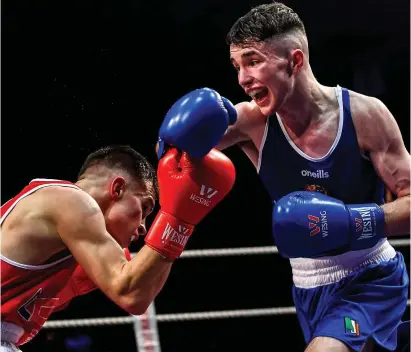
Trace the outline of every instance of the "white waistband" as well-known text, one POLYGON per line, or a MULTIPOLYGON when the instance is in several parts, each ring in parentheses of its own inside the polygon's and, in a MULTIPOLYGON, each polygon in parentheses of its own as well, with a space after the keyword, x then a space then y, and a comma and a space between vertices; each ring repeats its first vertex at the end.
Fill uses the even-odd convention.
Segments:
POLYGON ((394 249, 385 238, 377 243, 374 247, 368 249, 356 251, 352 251, 335 256, 316 258, 294 258, 290 259, 293 275, 293 281, 296 287, 305 288, 312 288, 338 282, 349 274, 361 268, 371 264, 376 264, 387 261, 395 257, 396 253, 394 249))
POLYGON ((6 341, 14 344, 18 342, 23 335, 24 333, 24 329, 12 323, 2 321, 1 324, 1 339, 2 341, 6 341))
POLYGON ((23 352, 20 349, 15 346, 16 345, 10 342, 1 340, 0 352, 23 352))

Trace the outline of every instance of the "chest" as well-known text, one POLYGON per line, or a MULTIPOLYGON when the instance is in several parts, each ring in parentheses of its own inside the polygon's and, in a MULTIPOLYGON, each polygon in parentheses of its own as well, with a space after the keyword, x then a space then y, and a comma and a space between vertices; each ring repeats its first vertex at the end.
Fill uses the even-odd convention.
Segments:
POLYGON ((322 117, 320 121, 315 123, 311 123, 307 128, 298 130, 298 128, 294 129, 279 119, 279 124, 285 137, 293 148, 296 149, 311 158, 322 158, 330 151, 335 143, 338 142, 339 134, 341 133, 342 125, 338 111, 334 111, 322 117))
POLYGON ((357 200, 366 200, 374 197, 376 186, 376 176, 370 162, 362 157, 358 145, 354 127, 348 122, 342 126, 338 123, 325 125, 320 129, 307 130, 304 134, 293 139, 275 119, 270 125, 265 136, 260 161, 259 174, 274 200, 278 199, 288 193, 299 190, 320 191, 334 197, 351 203, 357 200))
MULTIPOLYGON (((293 129, 279 119, 279 125, 285 137, 294 148, 297 149, 309 157, 314 158, 322 158, 329 152, 335 142, 342 127, 342 120, 339 109, 335 109, 334 111, 329 112, 325 115, 321 117, 321 122, 319 123, 312 124, 303 130, 293 129)), ((250 138, 258 152, 261 153, 265 138, 267 137, 268 129, 268 124, 261 124, 254 129, 250 134, 250 138)), ((274 116, 270 118, 277 119, 274 116)))

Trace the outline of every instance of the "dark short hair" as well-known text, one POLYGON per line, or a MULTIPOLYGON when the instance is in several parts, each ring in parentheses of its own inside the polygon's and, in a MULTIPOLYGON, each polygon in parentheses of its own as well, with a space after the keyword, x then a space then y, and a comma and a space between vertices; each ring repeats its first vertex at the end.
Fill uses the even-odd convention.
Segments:
POLYGON ((263 4, 253 8, 245 15, 237 20, 228 33, 226 39, 227 44, 241 46, 254 42, 261 42, 265 40, 291 31, 298 30, 305 34, 305 28, 303 23, 297 14, 292 9, 281 3, 274 2, 269 4, 263 4))
POLYGON ((97 165, 102 165, 108 168, 116 168, 124 171, 139 182, 142 181, 147 181, 152 183, 156 198, 158 198, 158 184, 155 170, 146 158, 131 147, 127 145, 109 145, 101 148, 93 152, 88 155, 79 172, 78 177, 79 178, 91 167, 97 165))

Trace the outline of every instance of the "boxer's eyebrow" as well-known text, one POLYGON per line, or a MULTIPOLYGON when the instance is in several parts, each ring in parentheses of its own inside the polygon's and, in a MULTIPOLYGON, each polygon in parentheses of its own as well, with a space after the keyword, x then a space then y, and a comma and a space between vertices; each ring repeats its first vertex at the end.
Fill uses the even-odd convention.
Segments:
MULTIPOLYGON (((249 50, 249 51, 244 52, 241 54, 241 58, 247 58, 254 55, 260 55, 257 51, 253 50, 249 50)), ((230 57, 230 61, 234 64, 235 60, 231 55, 230 57)))
POLYGON ((150 190, 137 192, 137 194, 140 198, 142 203, 143 201, 145 204, 150 206, 150 212, 152 212, 154 210, 156 202, 155 201, 155 195, 152 193, 154 192, 153 189, 148 189, 150 190))
POLYGON ((251 51, 243 52, 241 55, 242 58, 244 58, 255 55, 259 55, 259 53, 258 52, 254 50, 249 50, 251 51))
POLYGON ((154 195, 150 191, 146 191, 144 192, 139 192, 138 195, 142 201, 146 202, 144 203, 149 203, 149 204, 153 209, 155 205, 154 195))
MULTIPOLYGON (((256 55, 260 55, 258 54, 260 53, 255 50, 251 49, 251 50, 246 51, 241 54, 241 56, 242 58, 251 56, 256 55)), ((230 59, 233 60, 233 58, 231 55, 230 59)))

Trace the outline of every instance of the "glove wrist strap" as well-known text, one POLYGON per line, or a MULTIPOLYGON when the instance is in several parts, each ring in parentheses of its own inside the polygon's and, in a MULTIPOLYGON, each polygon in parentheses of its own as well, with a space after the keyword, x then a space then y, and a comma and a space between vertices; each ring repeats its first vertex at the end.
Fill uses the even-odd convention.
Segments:
POLYGON ((370 203, 372 204, 352 204, 346 206, 349 212, 350 220, 350 232, 351 236, 350 241, 350 247, 354 250, 370 248, 377 243, 379 239, 385 237, 385 218, 383 209, 376 204, 370 203))
POLYGON ((160 210, 155 219, 145 239, 146 245, 158 252, 161 256, 173 261, 181 256, 186 244, 194 229, 194 225, 182 221, 172 215, 160 210))

